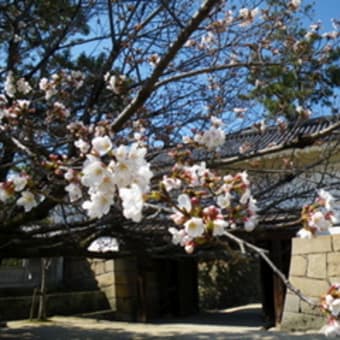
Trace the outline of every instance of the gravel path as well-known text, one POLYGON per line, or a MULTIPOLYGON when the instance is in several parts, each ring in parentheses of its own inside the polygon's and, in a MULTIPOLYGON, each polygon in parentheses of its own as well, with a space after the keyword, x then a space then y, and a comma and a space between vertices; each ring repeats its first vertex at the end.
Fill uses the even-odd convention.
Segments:
POLYGON ((218 339, 239 340, 261 340, 291 339, 294 340, 317 339, 326 339, 324 336, 316 333, 283 333, 276 330, 265 331, 261 328, 260 305, 248 305, 242 307, 223 310, 187 318, 163 320, 160 322, 149 323, 145 324, 98 320, 73 317, 53 317, 47 322, 43 323, 24 321, 12 321, 7 324, 8 328, 0 328, 0 339, 23 340, 39 339, 40 340, 109 340, 132 339, 136 340, 145 339, 164 339, 195 340, 199 339, 206 340, 218 339))

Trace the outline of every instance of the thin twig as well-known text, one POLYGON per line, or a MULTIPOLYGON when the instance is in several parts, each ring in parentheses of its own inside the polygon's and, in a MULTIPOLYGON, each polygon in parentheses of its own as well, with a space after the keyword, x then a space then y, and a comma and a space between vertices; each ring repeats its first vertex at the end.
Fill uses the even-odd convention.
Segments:
POLYGON ((309 298, 304 295, 300 290, 293 286, 287 278, 270 259, 266 254, 268 251, 262 248, 256 246, 236 236, 229 232, 225 231, 224 234, 225 236, 234 241, 239 245, 240 249, 243 249, 244 247, 248 248, 261 256, 261 257, 270 267, 276 275, 280 278, 287 288, 299 297, 303 301, 310 305, 313 308, 320 307, 320 304, 316 303, 309 298))

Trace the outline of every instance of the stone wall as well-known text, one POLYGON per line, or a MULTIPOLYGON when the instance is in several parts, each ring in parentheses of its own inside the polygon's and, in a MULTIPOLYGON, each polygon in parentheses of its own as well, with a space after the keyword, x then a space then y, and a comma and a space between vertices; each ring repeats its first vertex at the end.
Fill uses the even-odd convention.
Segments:
MULTIPOLYGON (((289 277, 291 283, 305 295, 309 297, 316 302, 320 302, 320 296, 326 293, 330 285, 336 282, 340 282, 340 235, 319 236, 311 240, 296 238, 292 239, 292 256, 289 277)), ((288 291, 286 297, 283 318, 281 328, 287 330, 295 330, 320 329, 325 322, 325 317, 319 309, 313 309, 306 303, 302 301, 295 295, 288 291)))
POLYGON ((106 296, 108 307, 114 311, 116 309, 115 286, 114 260, 75 258, 70 257, 64 259, 64 289, 70 291, 75 291, 98 290, 106 296))
POLYGON ((97 285, 100 291, 104 293, 111 309, 114 311, 116 310, 116 305, 115 282, 115 268, 114 270, 115 265, 114 260, 110 260, 92 259, 93 260, 88 260, 92 271, 94 275, 97 285))
MULTIPOLYGON (((68 315, 90 313, 103 311, 110 312, 113 316, 116 309, 115 284, 114 260, 91 259, 71 257, 67 257, 62 262, 61 259, 53 259, 52 263, 47 272, 47 312, 49 316, 56 314, 68 315)), ((7 320, 25 318, 29 317, 32 300, 33 289, 40 287, 40 259, 36 259, 29 262, 29 266, 14 268, 8 268, 4 267, 0 268, 0 319, 7 320), (32 278, 28 279, 28 271, 32 278)), ((37 300, 35 306, 35 312, 37 309, 37 300)))
MULTIPOLYGON (((53 293, 47 294, 47 316, 58 315, 70 315, 94 312, 108 308, 106 297, 103 293, 97 290, 90 291, 66 292, 53 293)), ((14 296, 0 297, 0 321, 8 320, 23 319, 29 318, 32 305, 32 295, 12 295, 14 296)), ((38 308, 38 299, 35 300, 34 311, 33 317, 36 317, 38 308)))

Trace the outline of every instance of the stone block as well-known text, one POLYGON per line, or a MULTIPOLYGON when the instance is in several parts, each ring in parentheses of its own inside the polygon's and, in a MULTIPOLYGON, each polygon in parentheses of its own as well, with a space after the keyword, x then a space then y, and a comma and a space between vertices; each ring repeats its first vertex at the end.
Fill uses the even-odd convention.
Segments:
POLYGON ((105 296, 109 299, 110 298, 115 298, 115 287, 111 286, 111 287, 102 288, 101 291, 104 292, 105 296))
POLYGON ((96 260, 91 263, 91 267, 92 271, 96 274, 95 275, 103 274, 104 272, 104 260, 96 260))
POLYGON ((329 277, 338 276, 340 276, 340 252, 334 252, 336 253, 331 253, 327 254, 327 267, 328 271, 327 273, 329 277))
POLYGON ((117 307, 116 300, 115 298, 109 298, 108 300, 110 307, 113 311, 116 311, 117 307))
POLYGON ((114 282, 114 274, 111 272, 107 272, 109 273, 105 273, 96 276, 96 281, 98 282, 98 286, 100 287, 113 286, 114 282))
MULTIPOLYGON (((314 316, 324 317, 324 315, 321 311, 320 308, 316 307, 314 308, 310 305, 303 301, 302 300, 300 304, 301 308, 301 312, 305 314, 316 315, 314 316)), ((315 303, 319 303, 320 301, 320 299, 318 298, 312 298, 311 300, 315 303)))
POLYGON ((336 276, 332 277, 329 277, 328 279, 330 283, 330 285, 338 283, 340 283, 340 276, 336 276))
POLYGON ((333 250, 336 251, 340 251, 340 235, 333 235, 332 239, 333 243, 333 250))
POLYGON ((309 255, 308 256, 308 263, 307 276, 311 278, 322 278, 320 279, 326 278, 327 271, 326 270, 326 254, 311 254, 309 255))
POLYGON ((105 260, 104 268, 105 272, 113 272, 114 270, 114 261, 112 260, 107 260, 106 262, 105 260))
POLYGON ((295 276, 305 276, 306 274, 307 265, 307 261, 306 257, 297 255, 293 255, 295 256, 292 256, 290 268, 290 275, 295 276))
POLYGON ((287 294, 286 297, 285 301, 284 310, 288 312, 293 312, 298 313, 300 310, 300 299, 294 294, 287 294))
POLYGON ((331 236, 327 235, 323 236, 319 236, 312 239, 308 239, 294 238, 292 240, 292 254, 295 255, 305 254, 318 253, 330 252, 332 249, 332 240, 331 236))
POLYGON ((325 324, 325 320, 324 316, 320 317, 320 316, 313 315, 300 313, 288 312, 284 311, 283 317, 280 329, 284 331, 299 331, 314 330, 318 330, 325 324))
POLYGON ((315 297, 319 298, 322 295, 327 291, 329 287, 329 283, 325 280, 314 279, 310 278, 292 277, 291 276, 290 280, 293 286, 294 286, 298 289, 300 289, 303 294, 308 296, 311 297, 315 297))

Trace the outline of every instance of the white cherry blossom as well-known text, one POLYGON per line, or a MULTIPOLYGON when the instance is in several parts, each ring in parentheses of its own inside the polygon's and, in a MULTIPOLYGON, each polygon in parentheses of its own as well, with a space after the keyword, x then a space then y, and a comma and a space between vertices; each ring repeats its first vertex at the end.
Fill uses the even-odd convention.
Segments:
POLYGON ((91 195, 91 199, 86 201, 82 204, 83 209, 87 210, 87 213, 90 218, 100 218, 109 212, 110 208, 113 203, 113 197, 109 195, 98 192, 95 194, 91 195))
POLYGON ((250 189, 248 188, 247 187, 240 199, 240 203, 242 204, 246 204, 248 202, 251 195, 250 189))
POLYGON ((206 167, 206 163, 204 162, 199 163, 201 164, 195 164, 191 166, 187 166, 183 168, 183 169, 190 179, 190 185, 192 186, 196 186, 204 184, 204 175, 206 175, 210 174, 210 172, 206 167))
POLYGON ((313 228, 316 228, 317 230, 324 231, 328 230, 332 225, 331 221, 325 218, 325 216, 322 212, 318 211, 317 211, 311 215, 309 222, 309 226, 313 228))
POLYGON ((139 186, 133 183, 130 188, 121 188, 119 191, 120 198, 122 199, 123 211, 123 215, 128 219, 130 219, 137 223, 141 221, 142 217, 143 199, 143 194, 139 186))
POLYGON ((217 219, 213 221, 213 233, 212 231, 213 236, 219 236, 223 235, 225 230, 229 225, 227 221, 221 219, 217 219))
POLYGON ((38 203, 36 200, 34 195, 29 191, 24 191, 21 193, 21 197, 16 202, 18 206, 22 206, 24 208, 25 212, 28 212, 38 205, 38 203))
POLYGON ((328 324, 324 326, 321 330, 322 333, 325 334, 326 337, 330 338, 334 338, 338 336, 340 336, 340 322, 334 319, 331 319, 328 323, 328 324))
POLYGON ((29 108, 30 104, 31 104, 29 100, 23 99, 18 99, 20 100, 16 100, 18 101, 16 102, 19 109, 22 110, 27 110, 29 108))
POLYGON ((76 172, 72 169, 67 169, 67 170, 64 175, 64 178, 68 181, 72 181, 76 176, 76 172))
POLYGON ((69 194, 70 202, 74 202, 82 198, 82 191, 80 185, 77 183, 72 182, 66 186, 65 189, 68 193, 69 194))
POLYGON ((11 198, 11 194, 10 193, 5 186, 4 183, 0 183, 0 201, 2 201, 4 203, 9 199, 11 198))
POLYGON ((244 185, 249 186, 250 184, 248 177, 248 175, 246 171, 244 171, 237 174, 239 175, 241 179, 244 184, 244 185))
POLYGON ((26 95, 27 94, 31 92, 32 88, 28 82, 23 78, 21 78, 17 80, 16 85, 17 91, 21 93, 26 95))
POLYGON ((185 215, 184 215, 180 212, 177 210, 175 210, 174 214, 171 214, 170 217, 176 225, 180 225, 184 223, 186 219, 185 220, 185 215))
POLYGON ((135 183, 140 187, 143 193, 146 193, 150 188, 150 181, 153 176, 153 173, 150 168, 150 164, 146 164, 144 165, 139 167, 136 173, 135 174, 133 181, 135 183))
POLYGON ((162 183, 164 186, 166 191, 170 192, 171 191, 175 189, 179 189, 181 185, 181 180, 176 178, 169 177, 165 175, 163 177, 162 183))
POLYGON ((139 147, 137 143, 133 143, 130 147, 124 145, 120 145, 118 148, 113 150, 113 153, 116 159, 116 162, 111 162, 109 166, 115 176, 118 187, 121 188, 126 187, 133 183, 137 184, 144 193, 149 190, 149 185, 153 174, 150 168, 150 164, 144 158, 146 154, 147 150, 143 147, 139 147))
POLYGON ((7 96, 12 98, 15 96, 16 92, 15 80, 12 71, 9 71, 6 78, 4 85, 4 90, 7 95, 7 96))
POLYGON ((195 246, 194 248, 194 243, 192 242, 187 242, 189 243, 185 244, 184 248, 186 253, 188 254, 192 254, 194 252, 195 246))
POLYGON ((290 4, 293 9, 297 9, 299 8, 301 4, 301 0, 291 0, 290 3, 290 4))
POLYGON ((336 317, 338 317, 340 314, 340 298, 336 298, 338 299, 333 299, 329 305, 329 309, 332 315, 336 317))
POLYGON ((187 221, 184 225, 185 229, 185 231, 189 236, 193 238, 202 236, 205 230, 205 225, 202 219, 197 217, 193 217, 187 221))
POLYGON ((240 26, 246 26, 250 24, 251 24, 254 19, 258 14, 259 13, 259 9, 257 8, 251 10, 247 8, 241 8, 239 11, 239 16, 242 21, 240 24, 240 26))
POLYGON ((89 187, 99 185, 107 174, 107 170, 105 166, 101 161, 97 160, 93 160, 93 161, 88 162, 83 169, 82 172, 83 175, 81 179, 82 184, 89 187))
POLYGON ((225 141, 226 135, 225 137, 225 133, 221 128, 213 126, 210 129, 204 132, 203 135, 199 134, 194 135, 194 139, 198 144, 203 145, 209 150, 212 150, 217 148, 223 145, 225 141))
POLYGON ((75 141, 74 144, 82 153, 87 153, 90 148, 90 147, 89 143, 88 143, 82 139, 79 139, 75 141))
POLYGON ((256 204, 257 202, 251 195, 248 202, 248 209, 252 215, 255 215, 258 210, 258 208, 256 204))
POLYGON ((116 187, 116 182, 114 176, 111 172, 108 171, 104 177, 103 177, 101 183, 94 187, 91 187, 89 191, 91 194, 91 190, 98 191, 102 193, 105 193, 113 195, 115 193, 116 187))
POLYGON ((184 246, 186 242, 192 241, 191 240, 191 238, 186 234, 184 229, 179 229, 172 227, 171 226, 168 230, 172 236, 172 243, 176 245, 179 245, 184 246))
POLYGON ((323 199, 323 204, 328 212, 334 209, 334 198, 330 193, 323 189, 320 189, 318 192, 319 197, 322 201, 323 199))
MULTIPOLYGON (((47 78, 41 78, 40 82, 39 83, 39 88, 43 91, 45 92, 45 99, 48 100, 52 97, 58 93, 55 82, 53 81, 50 82, 47 78)), ((55 74, 54 76, 56 76, 55 74)))
POLYGON ((126 85, 126 81, 127 79, 125 75, 112 75, 112 76, 108 73, 104 76, 104 80, 106 81, 106 87, 113 92, 118 95, 123 93, 124 91, 125 93, 126 85))
POLYGON ((297 232, 297 236, 303 239, 312 239, 313 237, 313 235, 311 231, 304 228, 302 228, 297 232))
POLYGON ((14 190, 17 192, 19 192, 23 190, 26 187, 27 183, 27 176, 25 176, 17 174, 12 174, 14 175, 9 176, 8 180, 12 182, 14 186, 14 190))
POLYGON ((214 116, 212 116, 211 119, 210 118, 212 124, 217 127, 220 127, 224 125, 222 120, 214 116))
POLYGON ((110 152, 112 148, 112 144, 111 139, 107 136, 102 136, 104 137, 98 136, 93 139, 91 143, 94 151, 100 155, 101 156, 103 156, 110 152))
POLYGON ((229 207, 230 205, 230 198, 231 200, 230 194, 231 193, 227 192, 223 195, 219 195, 217 198, 217 204, 220 208, 224 209, 229 207))
POLYGON ((247 232, 250 232, 254 230, 257 224, 257 219, 256 215, 253 215, 249 217, 244 221, 244 227, 247 232))

